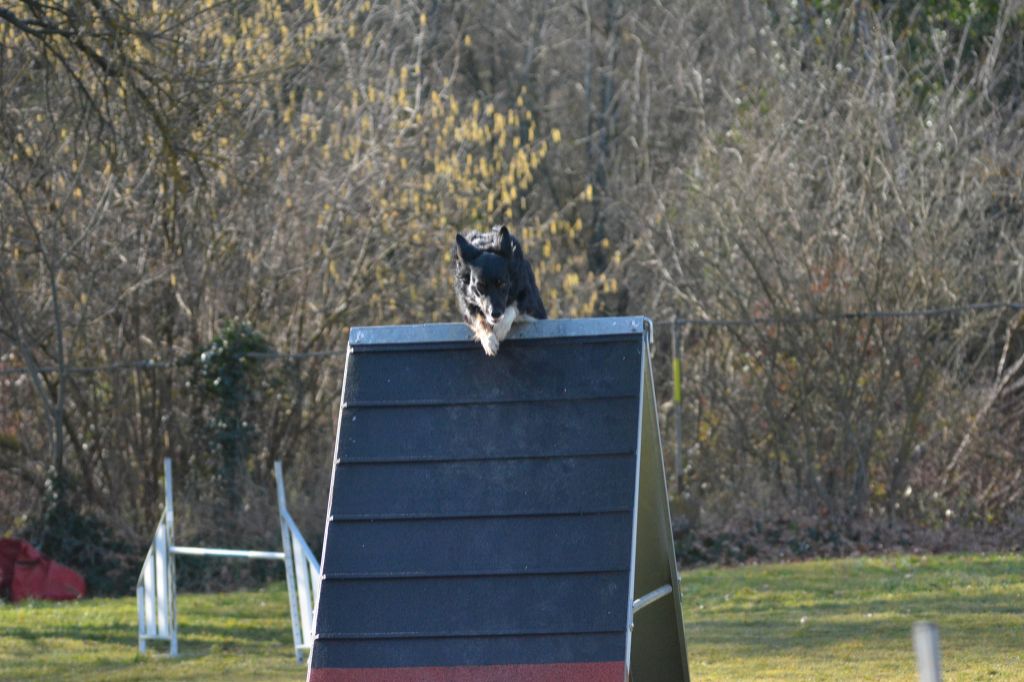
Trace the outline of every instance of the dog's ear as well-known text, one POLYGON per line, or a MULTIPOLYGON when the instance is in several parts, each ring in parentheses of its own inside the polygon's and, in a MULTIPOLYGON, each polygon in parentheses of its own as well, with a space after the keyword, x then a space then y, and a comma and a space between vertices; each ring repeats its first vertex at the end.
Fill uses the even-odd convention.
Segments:
POLYGON ((471 262, 481 255, 481 251, 468 242, 461 234, 456 234, 456 253, 459 259, 464 262, 471 262))
POLYGON ((502 255, 508 258, 512 258, 514 254, 514 244, 511 236, 506 226, 502 225, 499 230, 499 250, 502 255))

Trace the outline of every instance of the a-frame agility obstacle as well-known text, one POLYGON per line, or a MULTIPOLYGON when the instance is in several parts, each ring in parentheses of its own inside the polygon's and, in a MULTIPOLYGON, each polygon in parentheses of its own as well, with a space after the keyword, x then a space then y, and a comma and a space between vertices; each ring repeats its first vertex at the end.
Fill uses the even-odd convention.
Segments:
POLYGON ((487 357, 462 324, 353 328, 350 335, 309 672, 310 682, 528 681, 533 682, 688 681, 689 676, 649 353, 651 327, 647 319, 636 317, 540 321, 516 328, 494 358, 487 357))

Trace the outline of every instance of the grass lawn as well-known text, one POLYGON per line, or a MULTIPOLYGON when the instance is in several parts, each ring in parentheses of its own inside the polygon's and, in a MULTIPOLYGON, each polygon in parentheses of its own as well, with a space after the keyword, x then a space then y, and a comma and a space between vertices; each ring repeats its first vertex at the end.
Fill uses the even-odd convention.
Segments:
MULTIPOLYGON (((913 621, 927 619, 939 624, 945 680, 1024 680, 1024 557, 1009 555, 867 558, 685 571, 682 575, 690 668, 694 680, 916 680, 910 630, 913 621)), ((303 681, 306 669, 293 661, 286 593, 282 583, 264 590, 216 595, 183 594, 178 597, 180 658, 174 661, 161 654, 138 655, 134 598, 88 599, 75 603, 0 604, 0 680, 286 680, 303 681)))
POLYGON ((695 680, 918 680, 910 633, 913 622, 924 619, 938 624, 944 680, 1024 680, 1024 557, 1016 555, 945 555, 924 557, 902 556, 815 561, 723 569, 702 569, 683 572, 684 616, 691 674, 695 680))
POLYGON ((151 653, 139 654, 135 598, 90 598, 77 602, 36 602, 0 605, 0 680, 67 680, 97 682, 139 680, 197 680, 221 682, 232 680, 285 680, 299 682, 305 679, 305 667, 294 658, 286 587, 283 582, 263 590, 217 594, 178 594, 179 658, 166 657, 167 644, 150 643, 151 653))

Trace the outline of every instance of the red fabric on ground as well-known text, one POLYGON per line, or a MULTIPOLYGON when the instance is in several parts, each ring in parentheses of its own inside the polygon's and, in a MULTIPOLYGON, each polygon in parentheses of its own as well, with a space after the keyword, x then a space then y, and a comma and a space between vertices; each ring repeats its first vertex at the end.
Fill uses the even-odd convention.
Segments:
POLYGON ((5 596, 13 603, 27 598, 50 600, 64 600, 80 598, 85 595, 86 585, 84 577, 76 571, 47 557, 26 541, 17 539, 0 539, 0 595, 5 596))

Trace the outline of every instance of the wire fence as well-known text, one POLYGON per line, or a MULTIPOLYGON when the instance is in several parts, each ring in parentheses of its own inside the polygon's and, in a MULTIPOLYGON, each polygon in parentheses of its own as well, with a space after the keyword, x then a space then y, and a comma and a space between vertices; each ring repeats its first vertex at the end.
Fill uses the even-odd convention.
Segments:
MULTIPOLYGON (((677 316, 670 322, 672 331, 671 344, 673 415, 672 462, 674 489, 678 494, 684 490, 684 476, 687 466, 684 456, 687 438, 684 434, 683 377, 685 349, 681 330, 688 327, 719 328, 729 328, 794 325, 809 325, 870 320, 892 320, 923 319, 960 316, 969 313, 997 311, 1010 311, 1016 313, 1024 310, 1024 303, 1001 301, 973 303, 943 307, 903 310, 884 310, 850 311, 822 314, 755 316, 746 318, 712 318, 677 316)), ((694 437, 692 441, 697 442, 700 438, 694 437)))
MULTIPOLYGON (((724 529, 744 518, 762 521, 801 514, 823 519, 817 538, 848 532, 850 519, 882 519, 935 525, 961 520, 992 524, 1024 514, 1024 303, 984 302, 949 307, 720 318, 680 315, 655 323, 673 334, 658 335, 654 371, 658 395, 673 398, 660 404, 676 519, 690 515, 696 527, 724 529)), ((0 525, 14 526, 20 518, 42 518, 56 443, 60 445, 82 527, 105 529, 88 542, 122 563, 100 568, 112 575, 134 576, 134 547, 149 540, 160 458, 172 457, 189 483, 189 528, 206 542, 243 540, 254 545, 272 541, 273 509, 264 494, 272 460, 284 458, 294 489, 306 491, 292 510, 296 519, 310 528, 321 522, 327 494, 322 485, 336 431, 337 404, 346 348, 291 352, 279 351, 237 353, 255 361, 243 371, 252 373, 230 393, 202 383, 200 354, 99 363, 0 367, 0 483, 7 491, 0 505, 0 525), (38 395, 63 371, 66 400, 59 410, 38 395), (46 383, 22 380, 31 372, 50 374, 46 383)), ((18 356, 6 348, 8 364, 18 356)))
MULTIPOLYGON (((1008 302, 985 302, 938 308, 886 311, 859 311, 824 314, 779 316, 758 316, 746 318, 713 318, 678 316, 654 323, 658 326, 671 326, 675 328, 690 326, 715 327, 744 327, 768 325, 804 325, 820 323, 877 319, 924 318, 962 315, 969 312, 980 312, 996 310, 1007 310, 1017 312, 1024 310, 1024 303, 1008 302)), ((82 366, 67 365, 63 367, 50 365, 32 368, 24 367, 0 367, 0 376, 15 376, 36 373, 50 374, 54 373, 81 374, 135 370, 165 369, 180 366, 187 361, 187 356, 182 358, 140 359, 114 362, 102 365, 82 366)), ((279 360, 285 361, 346 355, 346 349, 333 350, 297 352, 253 352, 237 354, 241 357, 270 361, 279 360)))
POLYGON ((1024 310, 1024 303, 1004 302, 985 302, 938 308, 890 311, 862 311, 827 314, 753 317, 742 319, 720 319, 677 317, 671 321, 677 326, 695 325, 700 326, 716 326, 720 327, 795 324, 816 324, 822 322, 832 322, 874 319, 924 318, 960 315, 969 312, 979 312, 995 310, 1006 310, 1019 311, 1024 310))

